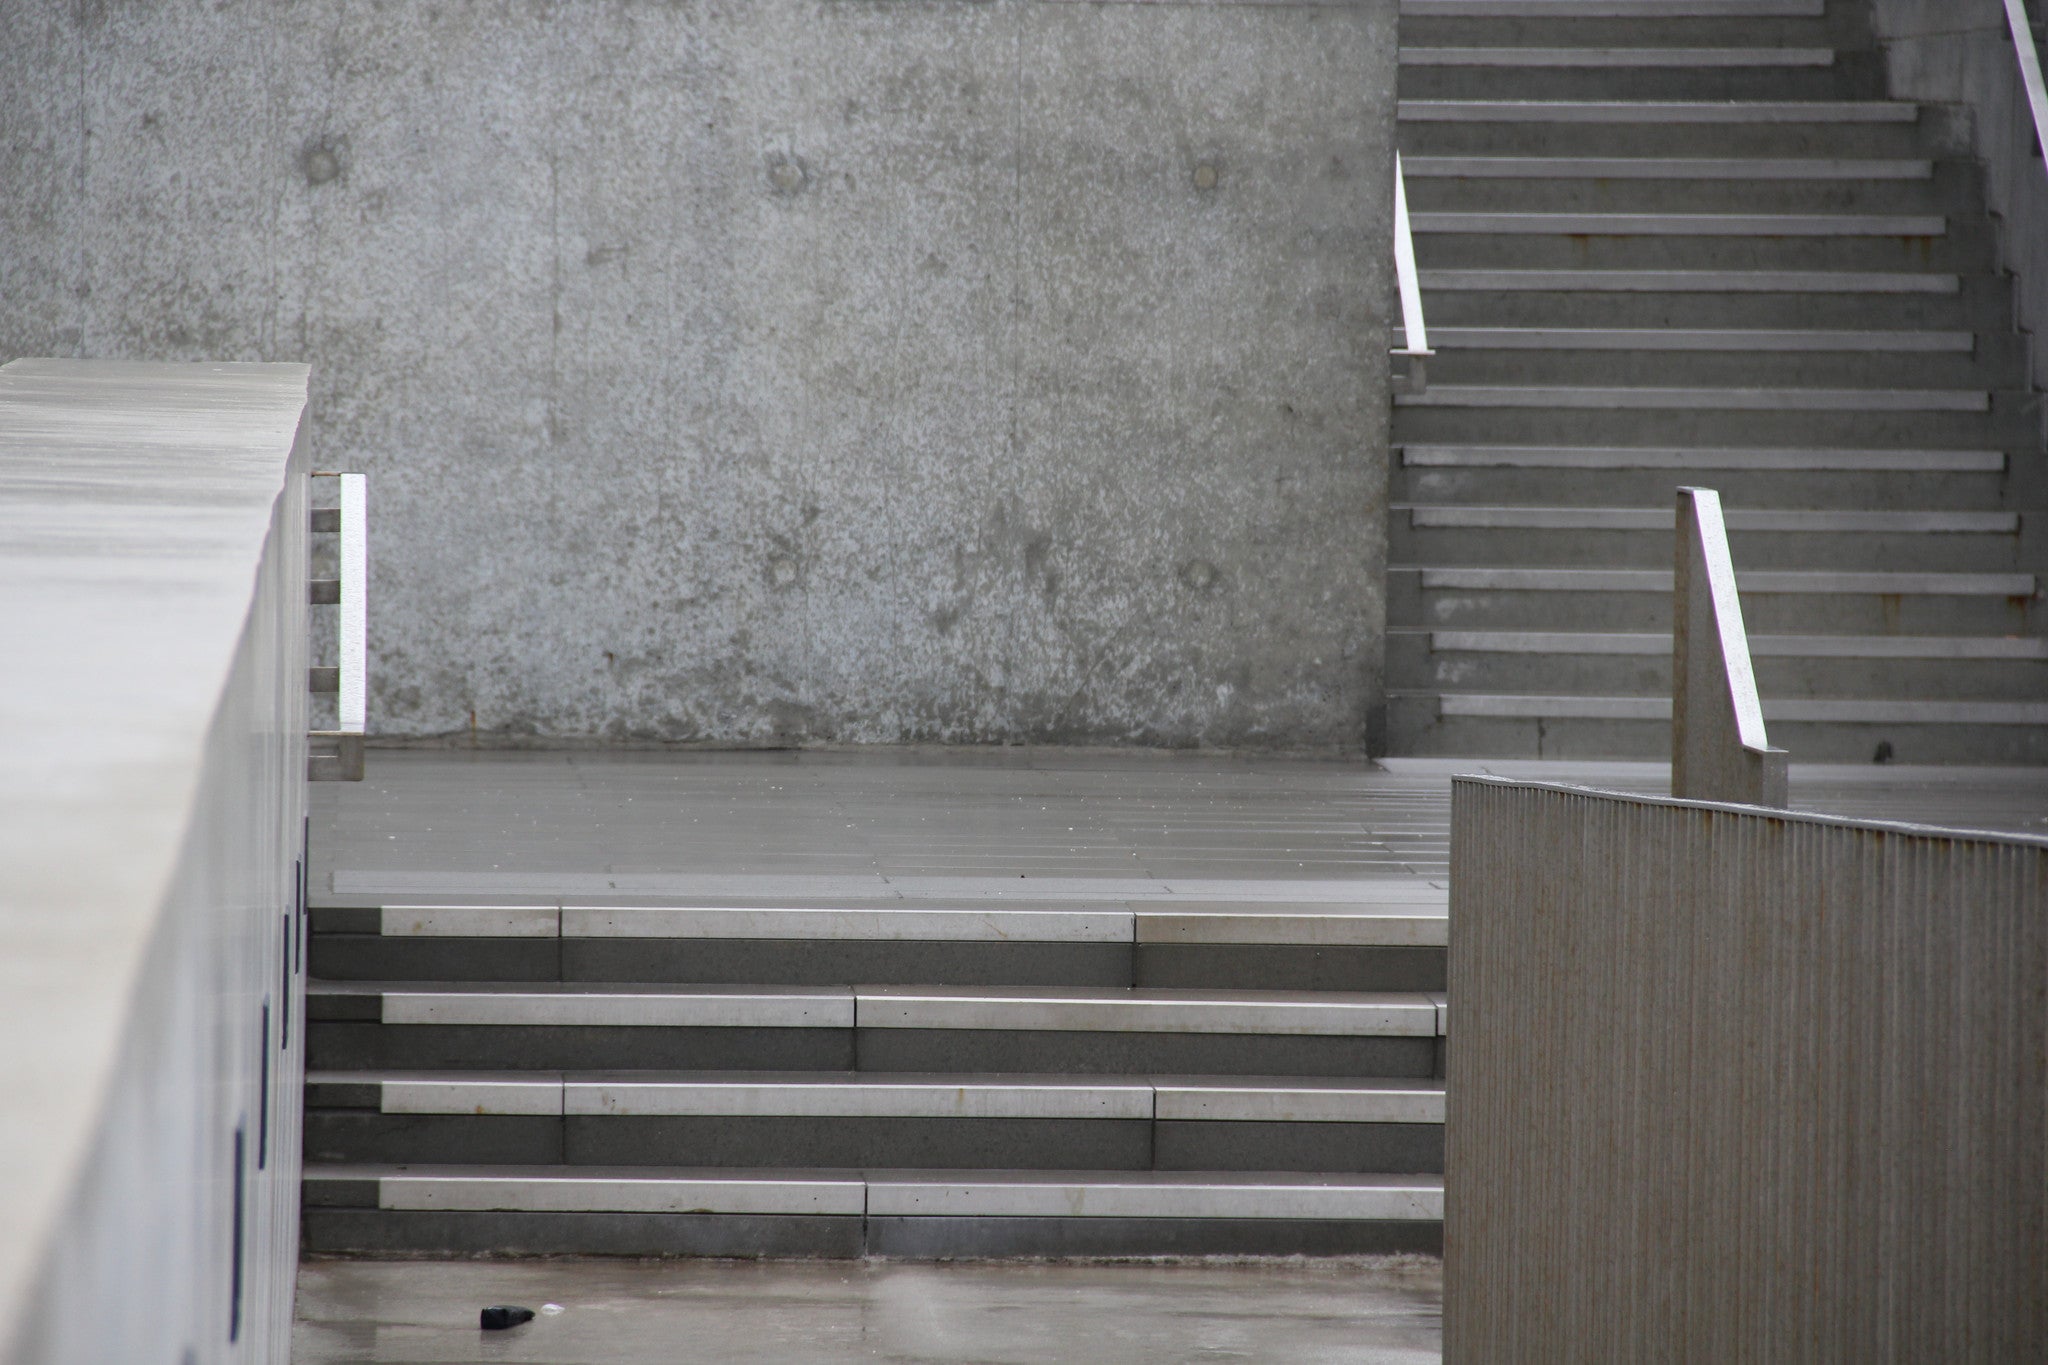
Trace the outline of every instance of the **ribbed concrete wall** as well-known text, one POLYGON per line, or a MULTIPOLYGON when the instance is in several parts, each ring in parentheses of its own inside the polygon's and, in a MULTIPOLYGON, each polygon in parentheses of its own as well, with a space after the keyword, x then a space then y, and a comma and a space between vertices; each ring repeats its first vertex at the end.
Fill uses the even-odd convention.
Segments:
POLYGON ((1914 829, 1469 777, 1454 784, 1452 831, 1445 1342, 1449 1362, 2039 1360, 2048 1319, 2048 842, 1914 829))

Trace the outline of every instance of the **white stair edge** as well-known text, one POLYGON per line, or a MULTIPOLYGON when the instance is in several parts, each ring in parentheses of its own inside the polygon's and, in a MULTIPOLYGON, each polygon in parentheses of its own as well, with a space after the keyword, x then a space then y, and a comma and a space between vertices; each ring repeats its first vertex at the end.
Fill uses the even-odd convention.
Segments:
MULTIPOLYGON (((1763 710, 1766 721, 1786 723, 1819 723, 2024 725, 2048 725, 2048 703, 1952 701, 1948 700, 1764 699, 1763 710)), ((1442 693, 1437 695, 1440 715, 1497 718, 1639 720, 1668 721, 1671 711, 1670 698, 1442 693)))
MULTIPOLYGON (((2036 637, 1943 636, 1750 635, 1751 654, 1760 658, 1851 658, 2025 660, 2048 659, 2048 639, 2036 637)), ((1493 631, 1432 631, 1396 632, 1428 635, 1432 651, 1452 652, 1610 655, 1670 657, 1673 641, 1668 633, 1633 632, 1493 631)))
MULTIPOLYGON (((2032 597, 2036 581, 2030 574, 1797 571, 1749 571, 1737 573, 1739 591, 1751 594, 1844 594, 2032 597)), ((1482 568, 1394 566, 1389 573, 1418 573, 1424 590, 1650 592, 1667 594, 1672 591, 1672 572, 1665 570, 1637 569, 1482 568)))
POLYGON ((1951 273, 1728 270, 1716 271, 1495 269, 1494 268, 1419 270, 1419 283, 1424 290, 1504 292, 1783 293, 1957 294, 1961 290, 1961 277, 1951 273))
POLYGON ((1857 214, 1582 213, 1493 211, 1418 211, 1410 214, 1411 230, 1418 235, 1437 234, 1611 236, 1827 236, 1939 237, 1946 234, 1946 219, 1938 215, 1857 214))
POLYGON ((1610 179, 1796 181, 1903 181, 1931 179, 1934 164, 1929 160, 1904 158, 1670 157, 1601 156, 1583 157, 1452 155, 1415 155, 1402 158, 1407 179, 1610 179))
POLYGON ((1431 327, 1430 340, 1439 349, 1581 350, 1736 352, 1950 353, 1967 354, 1975 350, 1975 334, 1965 331, 1913 330, 1738 329, 1501 327, 1453 327, 1431 327))
POLYGON ((1919 105, 1910 102, 1792 101, 1533 101, 1401 100, 1398 119, 1411 122, 1604 123, 1688 123, 1711 124, 1750 123, 1911 123, 1919 119, 1919 105))
POLYGON ((1639 18, 1818 17, 1824 14, 1824 0, 1400 0, 1399 13, 1416 17, 1569 18, 1639 18))
POLYGON ((1656 410, 1796 412, 1988 412, 1992 406, 1989 393, 1980 390, 1824 389, 1515 386, 1433 384, 1424 392, 1395 395, 1395 406, 1451 408, 1536 408, 1578 410, 1656 410))
MULTIPOLYGON (((1786 533, 2014 534, 2019 530, 2020 514, 2012 511, 1957 511, 1779 510, 1746 508, 1729 510, 1724 518, 1730 531, 1786 533)), ((1675 511, 1664 508, 1572 507, 1516 507, 1432 504, 1396 506, 1395 511, 1406 510, 1414 527, 1474 529, 1496 528, 1638 531, 1669 531, 1675 526, 1675 511)))
POLYGON ((1444 1184, 1438 1176, 1216 1172, 817 1171, 585 1167, 312 1165, 303 1171, 307 1182, 375 1182, 379 1209, 398 1211, 789 1215, 896 1217, 966 1217, 1442 1221, 1444 1184))
POLYGON ((1736 470, 1799 473, 1820 471, 1980 473, 2004 473, 2007 457, 2000 451, 1825 448, 1701 448, 1498 446, 1416 443, 1402 446, 1402 464, 1420 467, 1525 468, 1561 468, 1623 470, 1736 470))
POLYGON ((1823 47, 1564 47, 1402 46, 1398 59, 1402 67, 1452 67, 1568 69, 1811 69, 1832 67, 1836 51, 1823 47))

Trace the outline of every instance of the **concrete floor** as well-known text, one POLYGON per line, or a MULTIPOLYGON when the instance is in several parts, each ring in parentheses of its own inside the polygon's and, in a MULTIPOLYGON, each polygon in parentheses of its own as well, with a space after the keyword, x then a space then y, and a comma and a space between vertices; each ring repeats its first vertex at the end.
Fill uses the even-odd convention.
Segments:
POLYGON ((310 1262, 301 1268, 293 1360, 300 1365, 482 1361, 549 1362, 555 1365, 633 1365, 690 1361, 789 1365, 857 1360, 1035 1365, 1051 1362, 1115 1362, 1120 1365, 1209 1361, 1299 1362, 1332 1365, 1413 1365, 1440 1360, 1441 1272, 1434 1259, 1157 1264, 674 1262, 567 1260, 531 1262, 310 1262), (478 1309, 494 1303, 561 1307, 509 1332, 481 1332, 478 1309))

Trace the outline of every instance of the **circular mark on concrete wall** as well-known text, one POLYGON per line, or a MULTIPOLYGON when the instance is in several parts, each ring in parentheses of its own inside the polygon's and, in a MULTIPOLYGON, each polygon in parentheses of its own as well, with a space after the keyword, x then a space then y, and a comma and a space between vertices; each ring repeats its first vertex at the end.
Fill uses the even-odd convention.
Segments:
POLYGON ((346 143, 321 139, 308 144, 301 152, 299 159, 300 169, 310 187, 324 185, 340 177, 346 168, 346 143))
POLYGON ((1220 180, 1220 171, 1218 166, 1212 162, 1202 162, 1194 168, 1192 178, 1194 187, 1199 191, 1209 191, 1216 188, 1220 180))
POLYGON ((767 180, 772 191, 779 195, 792 196, 800 192, 808 182, 807 169, 799 158, 777 155, 769 157, 766 170, 767 180))
POLYGON ((1177 577, 1185 587, 1198 592, 1209 592, 1214 590, 1220 581, 1220 570, 1211 562, 1205 559, 1197 558, 1184 562, 1177 571, 1177 577))

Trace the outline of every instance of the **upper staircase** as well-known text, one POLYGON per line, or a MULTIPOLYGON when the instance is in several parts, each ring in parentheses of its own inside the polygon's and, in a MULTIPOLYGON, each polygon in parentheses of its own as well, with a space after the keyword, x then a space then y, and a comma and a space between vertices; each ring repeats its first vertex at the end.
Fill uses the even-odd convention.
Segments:
POLYGON ((1400 129, 1421 279, 1437 354, 1427 392, 1396 398, 1389 551, 1388 752, 1413 755, 1664 756, 1668 747, 1673 488, 1700 483, 1723 493, 1771 736, 1802 761, 2048 762, 2048 659, 2037 577, 2047 554, 2041 414, 1973 162, 1956 153, 1936 111, 1890 100, 1862 4, 1800 0, 1403 0, 1400 129))

